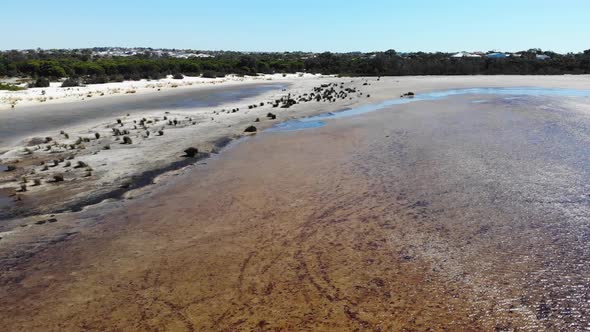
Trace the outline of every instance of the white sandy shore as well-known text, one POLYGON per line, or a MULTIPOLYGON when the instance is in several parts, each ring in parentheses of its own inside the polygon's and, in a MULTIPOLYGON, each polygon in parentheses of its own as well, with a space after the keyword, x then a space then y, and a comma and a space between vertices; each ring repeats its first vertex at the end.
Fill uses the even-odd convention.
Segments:
POLYGON ((325 77, 322 75, 301 74, 283 74, 252 76, 243 76, 230 75, 220 78, 185 77, 181 79, 174 79, 170 76, 164 79, 116 82, 101 84, 91 84, 79 87, 61 88, 61 82, 52 82, 48 88, 33 88, 17 91, 0 90, 0 110, 4 110, 26 106, 76 102, 125 95, 139 95, 155 93, 173 89, 179 90, 188 88, 192 89, 215 86, 232 86, 269 81, 276 82, 325 77))
MULTIPOLYGON (((250 125, 263 129, 285 120, 339 110, 399 97, 403 93, 410 91, 419 93, 457 88, 486 87, 511 87, 532 86, 554 88, 590 89, 590 76, 459 76, 421 77, 347 78, 342 78, 307 75, 276 75, 257 78, 241 78, 233 77, 222 80, 184 79, 181 89, 200 89, 214 85, 215 89, 268 80, 289 83, 288 91, 274 90, 255 97, 215 107, 198 108, 179 111, 157 110, 121 117, 122 125, 117 124, 117 118, 85 123, 60 129, 69 134, 69 139, 57 131, 29 133, 31 137, 42 137, 51 136, 54 140, 49 144, 37 144, 29 148, 36 151, 25 153, 24 142, 11 147, 0 158, 0 164, 15 164, 19 171, 0 175, 0 189, 16 189, 21 185, 15 180, 26 175, 29 183, 35 179, 42 179, 42 186, 29 186, 26 193, 19 194, 25 203, 32 201, 43 202, 37 208, 41 211, 48 212, 57 207, 89 196, 108 192, 118 188, 132 177, 147 171, 158 169, 182 159, 183 150, 189 147, 197 147, 200 151, 209 152, 215 150, 215 141, 221 138, 242 136, 245 128, 250 125), (304 102, 287 109, 275 108, 267 103, 288 95, 299 96, 312 92, 314 87, 331 83, 344 84, 344 88, 356 88, 358 92, 345 99, 334 102, 304 102), (91 172, 85 167, 77 169, 63 166, 65 162, 45 170, 39 162, 54 160, 66 156, 73 156, 72 166, 81 161, 89 165, 91 172), (112 135, 112 128, 128 129, 134 144, 124 145, 112 135), (56 174, 64 174, 65 180, 60 186, 46 182, 56 174), (90 140, 83 144, 84 148, 68 149, 68 145, 75 143, 79 136, 90 140), (143 118, 153 122, 146 129, 134 129, 143 118), (270 120, 265 116, 270 111, 278 116, 278 120, 270 120), (167 122, 174 119, 181 123, 176 126, 168 125, 167 122), (260 105, 261 101, 265 106, 249 109, 247 105, 260 105), (158 130, 164 130, 164 136, 158 136, 158 130), (100 133, 100 139, 95 139, 95 133, 100 133), (7 181, 6 176, 11 176, 13 180, 7 181), (261 122, 254 122, 257 117, 261 122), (103 149, 108 145, 110 150, 103 149), (230 111, 239 108, 237 112, 230 111)), ((96 91, 112 92, 116 89, 134 88, 137 94, 149 95, 158 91, 154 82, 126 82, 126 83, 87 87, 85 92, 67 94, 58 99, 60 88, 52 88, 45 96, 54 95, 54 102, 73 102, 80 98, 80 94, 96 91)), ((111 96, 113 105, 127 97, 111 96)), ((176 79, 158 83, 166 86, 177 83, 176 79)), ((28 96, 38 92, 34 90, 22 93, 28 96)), ((79 101, 76 105, 85 108, 85 101, 79 101)), ((43 113, 43 105, 38 105, 38 111, 43 113)), ((18 113, 18 106, 13 110, 5 111, 18 113)), ((29 103, 37 103, 33 98, 29 103)))
MULTIPOLYGON (((195 89, 214 86, 238 86, 250 83, 273 82, 290 82, 298 80, 320 79, 333 76, 316 75, 299 73, 284 75, 280 74, 242 77, 234 75, 229 75, 223 78, 185 77, 179 80, 170 78, 155 80, 126 81, 117 83, 91 84, 81 87, 61 88, 61 82, 52 82, 50 88, 34 88, 18 91, 0 91, 0 110, 21 106, 42 105, 56 103, 77 102, 94 99, 133 94, 149 94, 174 89, 195 89)), ((392 78, 397 82, 404 84, 406 88, 421 92, 447 88, 513 86, 528 86, 574 88, 582 88, 587 87, 590 81, 590 75, 536 76, 513 76, 499 75, 497 76, 412 76, 392 78)))

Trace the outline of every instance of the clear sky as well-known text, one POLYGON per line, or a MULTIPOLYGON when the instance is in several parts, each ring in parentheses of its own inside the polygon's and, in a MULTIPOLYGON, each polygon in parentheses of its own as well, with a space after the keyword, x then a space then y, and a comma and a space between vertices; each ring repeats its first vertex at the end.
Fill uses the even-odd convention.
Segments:
POLYGON ((537 48, 559 52, 590 50, 590 0, 584 0, 360 0, 296 0, 292 1, 268 0, 19 0, 12 1, 3 0, 0 9, 0 49, 47 48, 78 48, 100 46, 141 46, 159 48, 187 48, 207 50, 268 51, 369 51, 393 49, 400 51, 485 51, 495 49, 510 51, 537 48))

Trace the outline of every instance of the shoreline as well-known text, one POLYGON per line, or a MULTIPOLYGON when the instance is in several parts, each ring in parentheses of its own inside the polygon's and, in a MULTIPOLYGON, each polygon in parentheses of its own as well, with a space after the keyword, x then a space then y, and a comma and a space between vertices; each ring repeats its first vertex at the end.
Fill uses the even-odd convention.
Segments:
MULTIPOLYGON (((246 103, 261 99, 266 100, 293 90, 300 94, 315 85, 320 84, 349 81, 358 88, 364 87, 367 94, 371 93, 371 98, 359 96, 355 100, 333 103, 307 104, 295 105, 284 112, 280 109, 264 107, 264 111, 256 113, 261 118, 267 109, 280 115, 278 121, 263 121, 255 124, 260 131, 288 121, 338 111, 370 104, 377 104, 384 101, 399 98, 400 91, 412 91, 419 93, 438 91, 449 81, 455 83, 444 90, 468 87, 514 87, 530 85, 566 88, 590 87, 586 79, 590 82, 589 76, 570 77, 562 76, 562 82, 556 82, 553 76, 537 77, 519 77, 515 81, 513 76, 493 77, 485 76, 471 77, 424 77, 385 77, 380 80, 376 78, 336 78, 332 77, 294 82, 290 82, 289 91, 269 92, 239 102, 246 103), (417 86, 425 81, 430 83, 418 88, 417 86), (406 82, 399 82, 405 78, 406 82), (512 79, 509 83, 506 79, 512 79)), ((89 183, 79 185, 73 199, 43 210, 26 208, 16 212, 7 211, 0 215, 5 220, 42 214, 66 212, 73 207, 76 212, 89 205, 93 205, 110 198, 123 198, 128 191, 148 185, 144 175, 149 174, 148 179, 152 179, 166 173, 199 162, 185 159, 177 154, 190 145, 187 141, 184 146, 179 146, 176 153, 171 154, 163 161, 126 172, 122 178, 119 176, 111 177, 109 189, 99 190, 89 183)), ((243 117, 232 123, 228 117, 222 119, 217 128, 226 127, 217 134, 214 128, 207 128, 206 132, 207 136, 198 139, 200 153, 209 154, 214 153, 220 148, 214 143, 223 140, 230 142, 245 135, 239 130, 227 130, 234 126, 244 127, 256 115, 248 115, 249 121, 243 117)), ((186 139, 185 135, 190 135, 190 131, 175 136, 178 141, 186 139)), ((213 108, 198 109, 196 111, 205 113, 213 108)), ((236 105, 221 105, 215 108, 228 108, 236 105)), ((5 185, 0 185, 5 190, 11 186, 4 180, 5 185)), ((99 176, 97 180, 104 182, 103 177, 99 176)), ((129 151, 123 150, 118 154, 125 154, 129 151)), ((6 160, 6 154, 1 156, 2 160, 6 160)), ((161 148, 157 145, 148 149, 161 148)), ((106 167, 105 172, 113 173, 106 167)), ((114 156, 115 160, 120 157, 114 156)))
MULTIPOLYGON (((152 97, 159 94, 176 93, 190 90, 215 89, 221 86, 226 87, 232 87, 256 84, 290 82, 299 80, 339 78, 335 75, 328 75, 295 73, 297 74, 268 74, 257 76, 246 76, 228 75, 222 78, 211 78, 191 77, 187 76, 183 79, 177 79, 168 78, 157 80, 150 80, 128 81, 99 84, 90 84, 85 86, 70 88, 62 88, 55 82, 48 88, 31 88, 26 90, 16 91, 0 90, 0 112, 11 109, 9 100, 14 99, 24 100, 26 102, 18 103, 14 110, 23 107, 77 103, 94 100, 102 100, 123 101, 127 97, 139 96, 152 97), (88 93, 95 94, 95 99, 84 98, 88 93), (76 90, 76 93, 63 94, 68 90, 76 90), (123 92, 135 89, 135 92, 127 94, 123 92), (38 98, 48 98, 44 101, 39 101, 38 98), (47 94, 41 94, 44 89, 47 94)), ((578 80, 590 79, 590 74, 570 75, 464 75, 450 76, 446 75, 416 76, 384 76, 384 78, 390 78, 403 81, 432 80, 440 80, 457 78, 461 80, 473 81, 498 79, 502 81, 520 80, 526 77, 525 81, 545 85, 548 79, 552 79, 557 82, 566 80, 571 82, 563 82, 566 86, 578 80)), ((378 77, 348 77, 344 76, 340 79, 375 79, 378 77)))
POLYGON ((274 83, 270 82, 255 82, 237 86, 199 87, 194 89, 172 90, 163 92, 159 94, 152 93, 138 96, 117 96, 80 102, 60 103, 44 105, 35 105, 5 112, 0 111, 0 154, 22 143, 26 138, 52 136, 57 131, 64 130, 89 129, 117 118, 135 118, 164 112, 183 113, 181 112, 193 113, 198 110, 213 109, 228 103, 238 103, 270 93, 277 92, 294 84, 289 82, 274 83))
POLYGON ((255 84, 273 83, 303 79, 330 77, 325 75, 316 75, 306 74, 302 76, 295 74, 290 74, 284 77, 278 74, 273 75, 247 76, 230 75, 220 78, 186 77, 182 79, 174 79, 170 77, 158 80, 150 80, 128 81, 99 84, 91 84, 84 86, 68 88, 61 88, 59 82, 52 82, 50 88, 30 88, 26 90, 12 91, 0 90, 0 112, 10 110, 16 110, 20 108, 27 107, 76 103, 95 100, 116 101, 123 101, 127 98, 136 96, 151 97, 158 95, 174 94, 189 91, 215 89, 219 87, 234 87, 255 84), (17 101, 14 108, 10 107, 15 100, 17 101), (90 94, 90 98, 86 97, 90 94))
MULTIPOLYGON (((269 106, 270 100, 291 93, 300 93, 309 90, 318 83, 315 78, 298 85, 297 80, 281 82, 281 86, 295 87, 295 89, 270 90, 261 94, 248 97, 214 107, 201 107, 167 111, 163 110, 147 110, 138 116, 123 117, 126 127, 130 124, 136 123, 142 118, 162 123, 162 118, 174 118, 174 125, 169 127, 164 136, 159 135, 164 142, 154 143, 158 135, 154 134, 147 137, 139 137, 139 142, 129 147, 145 151, 145 153, 138 151, 130 158, 129 153, 134 151, 117 144, 107 151, 98 146, 106 143, 92 143, 106 140, 109 132, 102 129, 100 139, 92 139, 85 149, 71 152, 66 149, 61 152, 62 155, 79 155, 85 159, 84 163, 92 166, 94 171, 99 171, 106 175, 107 180, 111 183, 109 191, 105 189, 100 192, 89 192, 83 188, 76 188, 81 193, 87 192, 92 195, 108 197, 114 192, 120 192, 119 187, 121 183, 145 173, 168 168, 170 164, 174 164, 183 158, 177 154, 191 146, 197 146, 203 153, 211 153, 219 149, 217 142, 243 135, 243 129, 256 118, 263 119, 255 125, 261 129, 271 126, 278 121, 266 119, 265 113, 272 110, 281 117, 279 121, 283 119, 282 112, 289 119, 298 115, 292 114, 285 114, 286 110, 269 106), (164 149, 163 153, 156 162, 145 156, 151 151, 164 149), (101 155, 107 154, 112 155, 102 159, 98 158, 99 167, 92 161, 100 151, 101 155), (217 111, 223 107, 235 110, 242 108, 241 112, 217 111), (248 103, 262 106, 258 109, 246 109, 252 106, 244 107, 248 103), (127 165, 119 167, 106 165, 111 163, 127 165), (168 149, 171 145, 176 145, 176 152, 168 149), (176 126, 176 118, 193 120, 179 120, 176 126), (235 130, 232 126, 238 126, 242 129, 235 130), (265 100, 264 108, 259 100, 265 100)), ((2 165, 17 161, 16 167, 25 169, 31 169, 32 163, 25 160, 30 156, 22 154, 23 149, 28 150, 26 146, 20 145, 13 148, 3 154, 0 158, 2 165)), ((81 137, 87 136, 101 127, 113 127, 100 120, 93 124, 84 124, 85 128, 66 129, 61 131, 70 135, 69 140, 71 145, 74 135, 81 137), (95 129, 85 129, 89 127, 95 129)), ((46 213, 65 210, 58 206, 44 211, 25 209, 26 213, 17 215, 30 215, 41 212, 46 213)), ((48 153, 34 153, 39 156, 34 163, 51 161, 53 157, 48 153)), ((0 174, 0 187, 10 186, 6 179, 7 173, 0 174), (1 186, 2 175, 5 178, 1 186)), ((60 205, 67 206, 77 206, 76 202, 66 202, 60 205)), ((91 190, 96 191, 96 186, 81 184, 91 190)), ((100 181, 104 184, 104 177, 100 176, 93 181, 100 181)), ((56 140, 65 140, 62 135, 52 140, 56 144, 56 140)), ((50 174, 54 170, 45 168, 44 172, 50 174)), ((20 172, 15 176, 25 176, 27 172, 20 172)), ((5 212, 4 218, 11 214, 15 212, 5 212)), ((83 200, 87 200, 87 195, 83 194, 83 200)), ((31 194, 23 193, 24 197, 31 194)), ((93 203, 97 199, 90 199, 93 203)))

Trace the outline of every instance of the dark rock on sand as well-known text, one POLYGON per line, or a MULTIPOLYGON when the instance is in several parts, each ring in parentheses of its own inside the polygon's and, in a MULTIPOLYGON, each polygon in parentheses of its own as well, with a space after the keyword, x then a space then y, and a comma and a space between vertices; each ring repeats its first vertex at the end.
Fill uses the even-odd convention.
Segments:
POLYGON ((185 156, 186 157, 192 158, 195 157, 198 153, 199 152, 197 148, 191 147, 188 148, 184 150, 185 156))
POLYGON ((243 131, 247 133, 252 133, 257 132, 257 128, 254 126, 250 126, 248 127, 243 131))

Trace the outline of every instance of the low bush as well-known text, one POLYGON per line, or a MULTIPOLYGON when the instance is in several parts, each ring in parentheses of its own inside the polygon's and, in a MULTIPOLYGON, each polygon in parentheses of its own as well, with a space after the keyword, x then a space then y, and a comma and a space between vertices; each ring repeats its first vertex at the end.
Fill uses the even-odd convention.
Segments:
POLYGON ((69 78, 62 82, 61 88, 73 87, 77 87, 80 86, 80 80, 76 78, 69 78))
POLYGON ((35 87, 39 88, 40 87, 48 87, 50 86, 50 82, 48 78, 42 77, 38 77, 34 83, 32 83, 31 87, 35 87))
POLYGON ((10 84, 0 83, 0 90, 13 91, 17 91, 24 90, 27 88, 17 86, 12 84, 10 84))
POLYGON ((84 80, 86 84, 101 84, 108 83, 109 81, 109 77, 105 75, 101 75, 97 76, 92 76, 88 77, 84 80))

